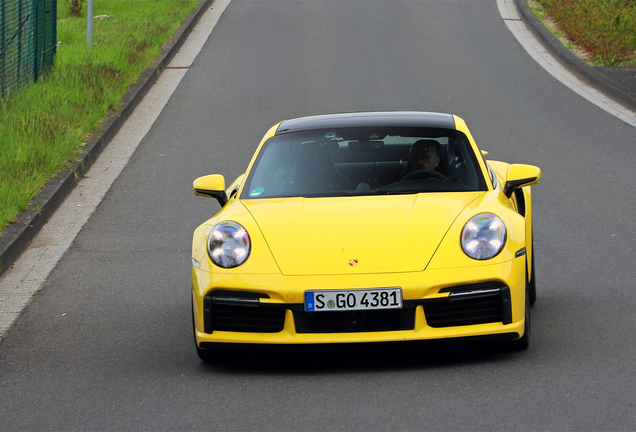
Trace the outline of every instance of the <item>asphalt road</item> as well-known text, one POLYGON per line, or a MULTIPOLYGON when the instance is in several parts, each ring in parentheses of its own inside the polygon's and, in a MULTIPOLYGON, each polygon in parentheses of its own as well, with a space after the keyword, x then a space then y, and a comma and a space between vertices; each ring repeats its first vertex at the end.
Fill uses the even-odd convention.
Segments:
POLYGON ((530 59, 507 29, 493 0, 345 0, 339 1, 233 0, 182 83, 127 167, 37 296, 0 346, 0 430, 636 430, 636 380, 633 365, 636 354, 636 298, 632 294, 636 184, 634 180, 636 129, 605 113, 561 85, 530 59), (190 316, 190 242, 193 229, 219 208, 214 201, 193 196, 191 181, 200 174, 223 173, 228 181, 242 173, 264 131, 280 120, 304 115, 359 110, 425 110, 457 113, 467 121, 480 145, 493 159, 534 164, 544 169, 541 183, 533 188, 537 256, 538 300, 533 310, 533 343, 527 352, 507 353, 491 347, 418 344, 238 351, 226 365, 210 366, 200 363, 193 347, 190 316))

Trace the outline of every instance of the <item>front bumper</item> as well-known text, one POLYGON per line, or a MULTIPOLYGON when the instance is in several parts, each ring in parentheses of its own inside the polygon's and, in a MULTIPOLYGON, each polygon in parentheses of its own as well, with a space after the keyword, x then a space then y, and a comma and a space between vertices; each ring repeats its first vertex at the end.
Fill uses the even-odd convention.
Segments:
POLYGON ((521 337, 524 327, 525 283, 525 259, 521 257, 503 264, 485 265, 468 268, 435 270, 413 273, 340 276, 229 275, 193 269, 193 307, 197 343, 202 349, 208 343, 298 344, 374 342, 424 340, 496 335, 511 339, 521 337), (404 301, 402 309, 352 312, 305 312, 302 301, 305 290, 371 288, 401 286, 404 301))

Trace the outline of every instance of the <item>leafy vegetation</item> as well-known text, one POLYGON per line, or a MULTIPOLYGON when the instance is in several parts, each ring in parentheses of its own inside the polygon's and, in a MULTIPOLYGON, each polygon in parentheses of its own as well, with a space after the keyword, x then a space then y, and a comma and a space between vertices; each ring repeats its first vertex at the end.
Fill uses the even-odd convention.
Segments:
POLYGON ((85 9, 76 17, 64 2, 58 2, 58 45, 55 65, 38 82, 6 100, 0 100, 0 208, 0 230, 14 220, 18 212, 23 210, 47 180, 60 170, 69 169, 69 162, 77 158, 77 152, 85 143, 87 136, 98 130, 102 121, 116 106, 131 84, 133 84, 152 59, 158 56, 162 47, 187 15, 198 6, 198 0, 99 0, 94 3, 94 14, 98 16, 93 23, 93 44, 90 54, 87 46, 85 9))
POLYGON ((78 16, 80 13, 83 7, 86 0, 64 0, 68 7, 69 13, 74 16, 78 16))
MULTIPOLYGON (((631 65, 636 64, 636 0, 536 0, 544 9, 547 16, 557 23, 558 28, 565 33, 571 42, 586 52, 593 65, 608 66, 631 65)), ((540 10, 538 16, 543 19, 542 15, 540 10)))

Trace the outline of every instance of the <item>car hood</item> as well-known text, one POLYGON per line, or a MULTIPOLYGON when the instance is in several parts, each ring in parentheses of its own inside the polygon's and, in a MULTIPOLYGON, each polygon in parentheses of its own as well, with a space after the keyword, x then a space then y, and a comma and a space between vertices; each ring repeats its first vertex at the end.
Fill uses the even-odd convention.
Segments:
POLYGON ((282 273, 286 275, 336 275, 374 273, 411 272, 424 270, 455 219, 466 206, 484 192, 409 194, 408 195, 324 198, 297 198, 245 200, 244 204, 257 223, 282 273))

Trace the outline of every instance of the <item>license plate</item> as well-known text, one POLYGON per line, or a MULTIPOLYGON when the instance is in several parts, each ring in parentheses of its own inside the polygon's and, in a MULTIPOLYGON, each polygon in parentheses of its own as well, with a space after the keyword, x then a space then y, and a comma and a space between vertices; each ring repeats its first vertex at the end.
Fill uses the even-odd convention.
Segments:
POLYGON ((402 308, 402 295, 401 288, 397 287, 391 288, 363 289, 337 291, 333 290, 305 291, 305 311, 310 312, 333 311, 364 310, 391 309, 397 309, 402 308))

